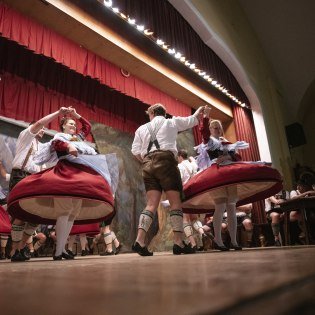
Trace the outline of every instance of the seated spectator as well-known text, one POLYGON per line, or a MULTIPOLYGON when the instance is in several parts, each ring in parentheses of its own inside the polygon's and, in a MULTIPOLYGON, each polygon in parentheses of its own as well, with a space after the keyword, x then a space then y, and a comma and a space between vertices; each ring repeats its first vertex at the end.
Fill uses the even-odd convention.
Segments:
MULTIPOLYGON (((315 192, 313 188, 314 183, 314 179, 310 177, 306 176, 303 177, 302 176, 298 182, 297 181, 297 186, 296 190, 292 190, 290 193, 290 199, 298 199, 313 196, 315 196, 315 192)), ((300 243, 304 244, 305 240, 305 236, 302 218, 301 216, 301 212, 297 209, 298 210, 291 211, 290 214, 290 221, 294 223, 295 222, 297 223, 298 227, 298 236, 294 235, 295 239, 298 243, 300 243)))
POLYGON ((274 245, 277 246, 282 246, 280 231, 280 222, 283 221, 283 214, 280 208, 280 204, 289 198, 289 194, 287 191, 283 190, 277 194, 266 199, 265 200, 265 210, 267 215, 267 219, 271 222, 271 226, 274 238, 274 245))
MULTIPOLYGON (((205 223, 202 228, 209 237, 211 239, 215 238, 214 237, 213 217, 213 216, 209 214, 205 216, 205 223)), ((230 241, 229 235, 228 232, 228 226, 226 218, 223 218, 221 226, 221 234, 223 242, 227 248, 228 246, 229 248, 228 244, 230 241)))
POLYGON ((47 238, 44 232, 46 228, 46 226, 44 225, 40 225, 36 230, 33 235, 30 236, 27 241, 27 246, 29 250, 30 254, 32 258, 37 257, 39 257, 39 255, 38 251, 41 246, 45 244, 47 238))
POLYGON ((238 225, 242 225, 246 235, 246 242, 245 247, 250 247, 252 246, 253 226, 251 218, 251 214, 252 210, 253 207, 251 203, 236 208, 237 221, 238 225))

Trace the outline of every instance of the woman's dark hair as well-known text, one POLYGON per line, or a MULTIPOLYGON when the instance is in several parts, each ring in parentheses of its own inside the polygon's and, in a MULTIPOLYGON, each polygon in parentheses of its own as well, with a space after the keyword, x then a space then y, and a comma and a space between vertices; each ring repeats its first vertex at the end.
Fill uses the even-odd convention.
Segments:
POLYGON ((69 120, 73 120, 73 118, 69 117, 62 117, 62 119, 60 121, 59 126, 61 131, 63 131, 63 125, 69 120))

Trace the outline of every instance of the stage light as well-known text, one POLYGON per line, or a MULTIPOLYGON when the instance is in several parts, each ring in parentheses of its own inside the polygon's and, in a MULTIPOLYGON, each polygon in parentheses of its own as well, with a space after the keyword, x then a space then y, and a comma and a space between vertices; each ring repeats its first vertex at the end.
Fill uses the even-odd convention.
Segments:
POLYGON ((135 19, 128 18, 128 23, 132 25, 134 25, 136 21, 135 19))
POLYGON ((106 7, 111 7, 112 5, 112 0, 104 0, 103 2, 106 7))
POLYGON ((181 53, 177 52, 175 55, 176 60, 177 59, 180 59, 181 57, 181 53))
POLYGON ((146 29, 145 31, 144 29, 144 34, 148 36, 150 36, 154 34, 154 32, 153 32, 148 29, 146 29))
POLYGON ((144 26, 142 25, 138 25, 136 26, 137 30, 142 31, 140 32, 144 31, 144 26))

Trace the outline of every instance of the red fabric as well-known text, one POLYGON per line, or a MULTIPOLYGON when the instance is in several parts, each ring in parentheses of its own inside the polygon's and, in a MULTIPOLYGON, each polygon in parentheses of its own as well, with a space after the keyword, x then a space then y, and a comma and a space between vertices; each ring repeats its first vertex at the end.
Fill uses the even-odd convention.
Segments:
MULTIPOLYGON (((233 113, 236 132, 237 138, 246 141, 251 145, 248 149, 242 150, 242 159, 248 161, 256 161, 260 160, 259 148, 258 145, 255 128, 252 115, 252 112, 247 109, 237 106, 233 106, 233 113)), ((254 223, 262 224, 267 222, 265 210, 263 201, 260 201, 253 204, 252 219, 254 223)))
POLYGON ((207 144, 209 140, 211 135, 210 133, 209 122, 209 118, 205 117, 203 119, 199 121, 199 129, 202 139, 202 140, 204 144, 207 144))
POLYGON ((202 139, 201 135, 199 131, 199 127, 198 125, 193 128, 193 133, 195 144, 195 145, 199 145, 201 143, 202 139))
MULTIPOLYGON (((115 213, 114 206, 114 202, 111 189, 103 177, 89 167, 82 165, 71 163, 65 160, 60 160, 55 167, 46 170, 29 176, 20 181, 10 192, 8 202, 8 212, 14 217, 24 221, 45 224, 55 224, 55 219, 50 218, 50 210, 47 214, 41 211, 41 215, 35 215, 25 210, 20 206, 19 201, 39 197, 49 198, 54 197, 68 197, 91 200, 99 201, 104 204, 108 204, 111 209, 111 213, 102 216, 84 220, 80 220, 80 216, 76 218, 76 224, 82 224, 98 222, 106 220, 112 217, 115 213)), ((39 209, 42 206, 38 205, 39 209)))
POLYGON ((6 210, 1 206, 0 207, 0 234, 5 235, 10 235, 11 231, 11 224, 9 216, 6 210))
POLYGON ((256 161, 260 160, 260 157, 258 145, 255 128, 251 111, 247 109, 243 108, 239 106, 233 106, 233 113, 236 133, 237 139, 242 140, 247 142, 251 145, 248 149, 242 150, 242 157, 244 161, 256 161))
POLYGON ((82 126, 81 127, 80 131, 78 132, 83 139, 84 139, 90 134, 91 130, 91 125, 89 121, 87 121, 84 117, 80 117, 79 121, 80 121, 82 126))
POLYGON ((77 72, 95 79, 99 81, 103 84, 113 88, 125 94, 151 105, 158 102, 163 103, 167 108, 169 114, 180 116, 188 116, 191 111, 190 107, 165 94, 159 90, 132 75, 126 77, 121 74, 120 68, 114 65, 82 47, 38 23, 22 15, 13 9, 0 2, 0 33, 4 37, 13 40, 38 54, 51 58, 60 63, 77 72))
MULTIPOLYGON (((43 87, 15 76, 6 73, 1 75, 0 86, 0 115, 14 119, 29 122, 40 119, 44 116, 56 111, 62 106, 73 106, 79 114, 85 117, 88 121, 92 121, 104 124, 128 133, 134 133, 144 119, 144 106, 138 106, 134 107, 125 103, 121 104, 122 108, 121 113, 127 116, 121 116, 110 109, 106 110, 96 107, 92 108, 79 101, 43 87), (133 111, 133 115, 128 114, 133 111)), ((59 120, 54 120, 46 127, 53 130, 59 130, 59 120)), ((89 136, 87 140, 91 141, 93 137, 89 136)))
POLYGON ((68 147, 68 143, 65 142, 60 140, 56 140, 52 141, 52 146, 55 150, 56 151, 63 154, 60 155, 66 155, 67 153, 68 147))
POLYGON ((73 225, 72 230, 71 228, 70 235, 72 235, 87 234, 93 236, 99 234, 100 230, 99 223, 94 223, 90 224, 78 225, 73 225))
POLYGON ((184 190, 185 200, 183 204, 183 212, 189 212, 200 213, 207 212, 211 209, 214 209, 214 202, 211 195, 213 193, 217 190, 227 186, 237 185, 238 202, 237 205, 241 205, 264 199, 274 194, 278 191, 282 189, 282 181, 280 173, 277 170, 265 165, 259 164, 254 164, 236 163, 234 164, 219 167, 215 164, 196 175, 184 185, 184 190), (204 203, 197 209, 192 209, 191 202, 197 196, 202 196, 204 203), (271 183, 268 189, 265 188, 265 183, 271 183))

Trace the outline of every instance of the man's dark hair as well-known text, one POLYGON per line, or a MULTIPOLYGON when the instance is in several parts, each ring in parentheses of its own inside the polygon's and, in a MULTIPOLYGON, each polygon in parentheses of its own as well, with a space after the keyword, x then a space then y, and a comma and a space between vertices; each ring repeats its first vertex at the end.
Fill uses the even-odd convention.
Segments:
POLYGON ((166 115, 166 109, 162 104, 158 103, 156 104, 155 104, 149 107, 147 111, 145 112, 148 114, 153 114, 153 116, 161 116, 165 117, 166 115))
POLYGON ((179 150, 178 152, 178 156, 179 156, 186 160, 187 158, 188 160, 188 154, 186 150, 179 150))

